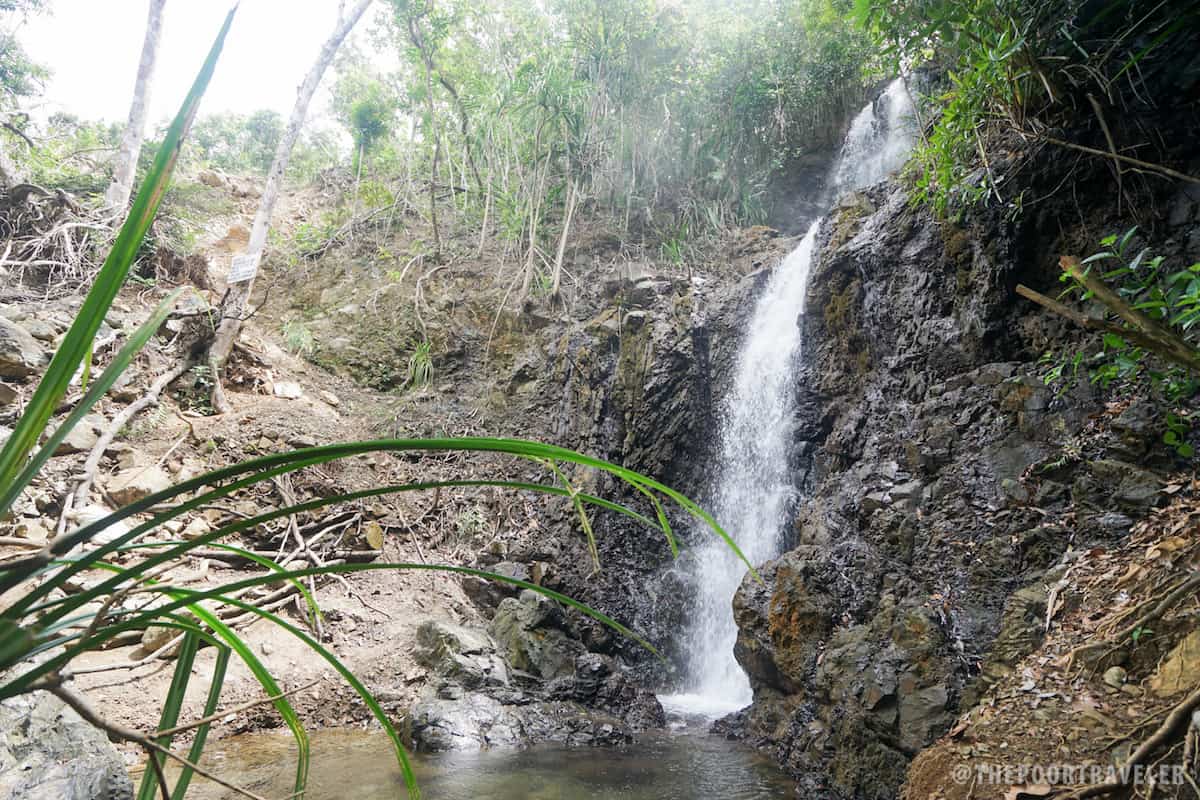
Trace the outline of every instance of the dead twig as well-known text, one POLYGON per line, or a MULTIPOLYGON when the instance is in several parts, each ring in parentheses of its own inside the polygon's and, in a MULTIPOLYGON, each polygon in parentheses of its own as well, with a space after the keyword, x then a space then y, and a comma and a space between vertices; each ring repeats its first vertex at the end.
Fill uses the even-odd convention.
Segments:
POLYGON ((281 693, 245 703, 227 710, 215 713, 186 724, 155 732, 154 737, 173 736, 234 715, 253 708, 275 702, 311 688, 321 682, 321 677, 309 683, 281 693))
POLYGON ((1034 135, 1052 144, 1108 159, 1113 159, 1165 176, 1192 183, 1200 183, 1200 177, 1189 175, 1167 167, 1138 159, 1077 144, 1046 135, 1034 133, 1034 135))

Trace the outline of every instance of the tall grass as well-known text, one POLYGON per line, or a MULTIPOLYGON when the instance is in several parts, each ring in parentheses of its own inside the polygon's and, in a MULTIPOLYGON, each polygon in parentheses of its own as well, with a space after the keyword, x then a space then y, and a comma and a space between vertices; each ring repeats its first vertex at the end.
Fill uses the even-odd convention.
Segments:
MULTIPOLYGON (((589 507, 624 514, 662 532, 675 551, 676 543, 663 506, 664 498, 707 525, 741 555, 730 538, 708 514, 679 492, 632 470, 556 446, 499 438, 395 439, 324 446, 271 455, 219 469, 151 495, 48 542, 39 552, 0 564, 0 591, 13 599, 0 615, 0 699, 47 689, 80 709, 83 705, 67 686, 73 661, 129 632, 162 627, 184 633, 157 731, 145 735, 105 726, 147 748, 151 761, 138 791, 139 800, 159 794, 177 800, 185 795, 210 725, 198 725, 183 771, 170 791, 160 764, 169 751, 200 646, 217 647, 217 666, 208 688, 205 717, 217 709, 228 661, 236 655, 255 677, 296 740, 299 756, 294 784, 296 796, 303 796, 309 767, 309 743, 301 719, 272 674, 239 633, 223 622, 205 602, 214 601, 244 610, 289 632, 329 664, 355 691, 390 737, 411 798, 420 797, 399 733, 368 689, 336 656, 302 628, 241 598, 237 592, 254 587, 318 576, 378 570, 431 570, 482 577, 529 589, 567 605, 653 650, 653 646, 613 619, 566 596, 524 581, 465 567, 408 563, 357 563, 290 569, 246 553, 268 572, 197 591, 155 578, 205 545, 238 549, 222 541, 276 519, 341 503, 395 493, 451 487, 494 487, 566 497, 577 511, 594 554, 589 507), (426 481, 382 486, 298 503, 234 522, 185 542, 144 541, 173 519, 255 484, 308 467, 367 453, 444 452, 502 453, 543 465, 554 484, 512 481, 503 476, 479 480, 426 481), (574 489, 562 468, 569 464, 610 474, 648 498, 655 516, 574 489), (107 574, 106 578, 84 582, 84 590, 67 593, 78 577, 107 574), (97 545, 97 536, 123 530, 109 541, 97 545)), ((39 450, 33 449, 49 428, 75 374, 90 356, 91 341, 128 274, 172 175, 183 142, 215 67, 235 13, 231 11, 167 136, 121 230, 80 311, 0 456, 0 515, 9 511, 65 436, 111 386, 161 324, 177 296, 170 294, 89 388, 39 450)), ((314 597, 299 584, 312 612, 318 613, 314 597)))

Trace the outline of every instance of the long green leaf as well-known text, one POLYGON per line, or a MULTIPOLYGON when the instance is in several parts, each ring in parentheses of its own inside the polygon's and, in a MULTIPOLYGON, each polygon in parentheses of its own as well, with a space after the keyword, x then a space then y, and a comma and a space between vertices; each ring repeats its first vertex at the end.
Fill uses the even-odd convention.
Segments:
MULTIPOLYGON (((504 481, 470 480, 430 482, 381 487, 325 498, 320 498, 239 521, 196 538, 127 568, 123 574, 109 579, 84 592, 38 606, 32 604, 74 575, 102 562, 103 557, 161 523, 162 519, 155 519, 135 528, 109 545, 83 555, 68 568, 62 569, 3 613, 15 619, 27 614, 42 612, 55 605, 61 606, 56 613, 42 619, 43 625, 97 598, 117 589, 120 584, 154 567, 180 557, 194 548, 288 515, 313 510, 333 504, 399 492, 461 486, 489 486, 522 489, 569 497, 569 492, 558 487, 504 481)), ((616 510, 655 528, 649 519, 617 504, 587 495, 579 495, 581 499, 616 510)), ((204 504, 223 493, 218 491, 201 496, 179 506, 184 509, 204 504)))
MULTIPOLYGON (((538 585, 507 576, 467 567, 396 562, 374 562, 332 565, 287 571, 286 576, 292 578, 383 570, 414 570, 444 572, 477 577, 528 589, 575 609, 643 647, 660 659, 662 655, 651 643, 614 619, 570 597, 538 585)), ((189 601, 172 600, 168 603, 96 630, 85 640, 78 634, 64 635, 53 640, 50 644, 66 648, 56 655, 30 668, 0 687, 0 699, 20 694, 40 678, 60 669, 78 655, 96 648, 121 633, 142 629, 152 624, 158 615, 167 615, 186 606, 193 614, 198 606, 189 605, 189 601)), ((281 575, 271 574, 252 577, 203 591, 190 590, 192 602, 207 599, 228 602, 226 594, 279 581, 281 575)), ((160 591, 176 590, 172 587, 158 587, 160 591)))
POLYGON ((384 728, 392 743, 408 792, 408 797, 414 800, 420 800, 420 791, 406 751, 398 733, 388 716, 368 688, 331 652, 301 629, 287 622, 277 615, 235 598, 225 598, 224 602, 241 608, 271 622, 292 634, 329 663, 346 681, 360 697, 384 728))
MULTIPOLYGON (((218 544, 217 540, 289 515, 311 511, 332 505, 407 491, 425 491, 433 489, 463 487, 488 487, 530 491, 569 498, 569 492, 558 486, 520 482, 478 479, 442 481, 386 486, 316 499, 244 519, 185 542, 168 543, 174 549, 137 564, 108 570, 121 573, 119 578, 95 585, 82 592, 36 605, 28 605, 31 593, 22 599, 19 614, 13 607, 4 613, 12 613, 14 617, 45 613, 52 609, 65 606, 70 610, 109 594, 121 584, 137 577, 154 567, 180 557, 200 546, 209 545, 239 553, 240 548, 218 544)), ((93 568, 106 568, 106 562, 89 553, 76 558, 55 559, 45 569, 64 567, 79 572, 93 568)), ((626 515, 653 529, 657 527, 650 519, 621 505, 588 494, 579 494, 580 498, 591 504, 626 515)), ((51 620, 60 620, 67 610, 62 610, 52 617, 46 615, 40 620, 42 630, 51 630, 51 620)), ((160 543, 148 543, 141 545, 122 545, 117 551, 131 549, 156 549, 160 543)), ((145 530, 131 532, 136 536, 145 530)))
MULTIPOLYGON (((216 713, 223 687, 231 650, 226 646, 221 645, 218 650, 212 678, 205 706, 201 716, 206 719, 216 713)), ((192 764, 199 763, 211 725, 207 722, 197 728, 187 759, 192 764)), ((193 770, 186 766, 181 772, 171 796, 171 800, 184 800, 188 787, 193 776, 193 770)))
MULTIPOLYGON (((173 610, 171 606, 185 607, 206 625, 232 649, 250 670, 269 697, 274 697, 273 704, 297 742, 298 758, 294 788, 295 796, 302 797, 306 785, 310 762, 310 748, 308 736, 299 717, 270 672, 255 655, 249 645, 235 632, 210 611, 198 603, 200 593, 193 593, 183 590, 163 590, 177 599, 164 607, 173 610)), ((277 576, 268 576, 268 580, 277 580, 277 576)), ((225 602, 235 602, 226 597, 225 602)))
MULTIPOLYGON (((173 727, 177 724, 190 681, 192 668, 199 646, 200 638, 193 632, 188 632, 184 637, 175 661, 173 678, 163 705, 157 730, 166 730, 173 727)), ((165 755, 151 754, 149 758, 156 760, 160 766, 157 770, 148 763, 138 790, 137 800, 154 800, 159 788, 157 776, 165 762, 165 755)), ((161 747, 170 747, 171 736, 159 736, 154 739, 161 747)))
MULTIPOLYGON (((62 555, 117 522, 176 498, 180 495, 250 473, 255 473, 176 505, 91 554, 98 558, 104 557, 138 535, 231 491, 286 472, 367 452, 427 451, 432 452, 456 451, 497 452, 545 461, 566 461, 608 472, 635 486, 652 489, 674 501, 690 514, 708 525, 746 565, 756 580, 761 580, 756 570, 733 540, 709 514, 684 495, 652 479, 623 467, 560 447, 521 440, 465 437, 459 438, 418 440, 404 439, 370 441, 310 448, 266 456, 211 472, 149 496, 125 507, 60 539, 55 546, 54 555, 62 555)), ((0 583, 0 592, 8 590, 43 566, 46 558, 35 556, 10 566, 0 583)), ((44 595, 61 585, 69 575, 64 571, 35 590, 34 595, 44 595)), ((4 614, 12 618, 29 607, 21 601, 4 614)))
POLYGON ((237 8, 230 11, 201 71, 164 139, 151 170, 142 185, 127 217, 73 324, 64 337, 35 393, 0 455, 0 491, 8 495, 29 454, 42 434, 92 345, 102 322, 136 258, 138 250, 161 202, 201 99, 210 81, 237 8))
MULTIPOLYGON (((272 559, 264 557, 243 548, 213 540, 209 544, 212 548, 229 552, 280 574, 281 578, 292 584, 304 599, 310 615, 309 619, 310 625, 315 626, 323 616, 314 596, 302 581, 282 577, 286 573, 286 569, 272 559)), ((166 547, 186 547, 192 550, 196 545, 192 544, 192 540, 170 540, 161 542, 140 543, 121 548, 121 553, 149 549, 158 549, 166 547)), ((129 569, 125 566, 124 571, 129 574, 129 569)))

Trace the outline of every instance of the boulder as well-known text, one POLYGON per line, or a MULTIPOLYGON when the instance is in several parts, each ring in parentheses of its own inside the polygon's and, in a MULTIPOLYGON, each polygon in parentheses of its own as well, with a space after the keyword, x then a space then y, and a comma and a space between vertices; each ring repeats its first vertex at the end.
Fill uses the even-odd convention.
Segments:
POLYGON ((104 422, 102 418, 97 415, 87 415, 69 431, 64 439, 55 450, 55 455, 65 455, 84 452, 90 452, 99 440, 99 434, 104 422))
POLYGON ((51 320, 37 317, 30 317, 22 320, 20 324, 33 338, 43 342, 51 343, 63 329, 63 328, 51 320))
POLYGON ((200 172, 197 177, 201 184, 214 188, 226 188, 229 183, 229 178, 219 171, 210 169, 200 170, 200 172))
POLYGON ((619 720, 604 713, 590 712, 573 703, 557 701, 536 701, 526 695, 514 694, 506 702, 479 692, 442 692, 427 692, 413 705, 404 723, 405 736, 414 750, 427 752, 450 751, 475 751, 497 747, 523 747, 543 742, 573 746, 584 745, 610 746, 631 743, 631 730, 619 720))
POLYGON ((662 728, 666 723, 665 713, 655 694, 643 689, 610 658, 601 654, 588 652, 576 657, 574 678, 571 682, 571 695, 574 700, 591 708, 600 710, 620 718, 634 731, 662 728))
POLYGON ((54 798, 58 800, 125 800, 133 797, 133 787, 121 757, 103 733, 93 728, 54 696, 39 692, 0 701, 0 798, 54 798))
MULTIPOLYGON (((510 584, 474 576, 463 576, 462 586, 469 599, 479 608, 489 612, 497 607, 505 597, 516 597, 521 591, 520 587, 510 584)), ((528 582, 533 578, 529 565, 511 561, 500 561, 487 568, 487 571, 528 582)))
POLYGON ((413 654, 417 662, 427 667, 444 682, 453 682, 470 690, 485 687, 506 687, 510 684, 507 666, 497 653, 496 643, 483 631, 438 620, 429 620, 419 626, 417 632, 417 648, 413 654))
POLYGON ((584 645, 567 634, 564 615, 558 604, 531 590, 525 590, 516 598, 506 598, 501 602, 488 630, 496 640, 505 659, 515 668, 535 675, 546 680, 574 675, 575 659, 585 651, 584 645))
POLYGON ((280 381, 273 384, 273 394, 277 397, 285 399, 298 399, 304 396, 304 392, 300 384, 290 381, 280 381))
POLYGON ((0 376, 14 378, 22 378, 39 373, 49 362, 51 356, 36 339, 20 326, 4 318, 0 318, 0 376))
MULTIPOLYGON (((93 504, 72 512, 71 518, 77 527, 82 527, 110 516, 114 511, 102 505, 93 504)), ((119 521, 104 528, 90 540, 94 544, 106 544, 128 533, 131 529, 125 521, 119 521)))
POLYGON ((0 407, 4 407, 12 404, 18 399, 18 393, 16 389, 6 383, 0 382, 0 407))
POLYGON ((808 580, 809 558, 816 555, 803 547, 764 567, 761 584, 748 574, 732 602, 739 631, 734 655, 749 675, 753 687, 766 686, 787 693, 795 691, 815 664, 833 625, 830 610, 831 600, 808 580))

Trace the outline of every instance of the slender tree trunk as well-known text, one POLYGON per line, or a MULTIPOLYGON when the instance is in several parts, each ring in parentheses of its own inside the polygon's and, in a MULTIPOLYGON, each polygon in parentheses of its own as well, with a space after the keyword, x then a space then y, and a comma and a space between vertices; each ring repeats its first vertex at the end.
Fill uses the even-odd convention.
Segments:
POLYGON ((442 73, 438 70, 439 81, 451 97, 460 118, 461 133, 463 137, 466 163, 471 171, 477 186, 481 191, 484 187, 483 183, 472 154, 470 142, 470 125, 467 110, 454 86, 450 83, 442 73))
POLYGON ((557 298, 560 292, 561 284, 561 275, 569 233, 577 203, 578 188, 575 179, 568 177, 569 186, 563 225, 554 263, 552 284, 550 292, 552 298, 557 298))
POLYGON ((437 185, 441 150, 440 140, 435 122, 435 107, 433 97, 433 69, 432 56, 428 51, 419 27, 419 17, 409 16, 407 23, 410 40, 422 57, 426 90, 426 105, 429 127, 428 133, 433 137, 433 150, 429 191, 430 219, 433 231, 435 260, 441 262, 441 243, 436 204, 437 185))
POLYGON ((159 42, 161 37, 163 10, 167 0, 150 0, 146 32, 127 124, 122 137, 115 163, 113 180, 105 195, 106 204, 123 218, 131 196, 137 166, 143 141, 159 42))
POLYGON ((26 177, 24 170, 12 159, 4 145, 4 141, 0 141, 0 184, 5 188, 10 188, 26 181, 26 177))
MULTIPOLYGON (((356 0, 348 11, 343 7, 339 8, 339 17, 335 29, 323 45, 317 60, 301 85, 288 125, 278 145, 268 174, 245 256, 255 264, 261 259, 267 240, 272 214, 280 193, 291 153, 300 135, 310 103, 326 71, 344 40, 374 0, 356 0)), ((230 410, 221 387, 221 371, 228 359, 240 330, 247 304, 253 288, 254 274, 230 284, 222 308, 221 321, 209 351, 209 362, 213 375, 213 407, 219 414, 230 410)))

